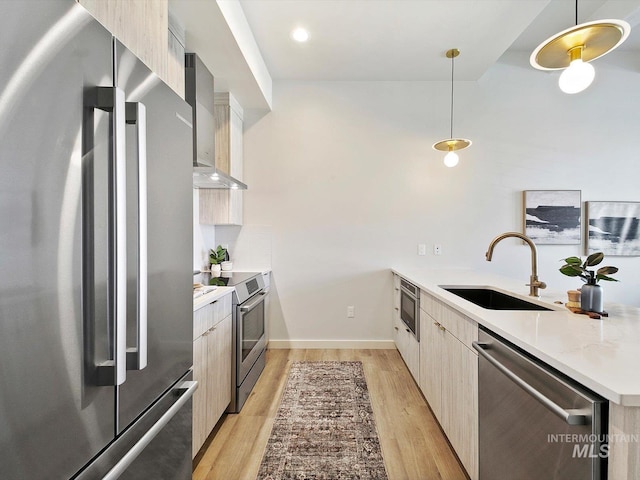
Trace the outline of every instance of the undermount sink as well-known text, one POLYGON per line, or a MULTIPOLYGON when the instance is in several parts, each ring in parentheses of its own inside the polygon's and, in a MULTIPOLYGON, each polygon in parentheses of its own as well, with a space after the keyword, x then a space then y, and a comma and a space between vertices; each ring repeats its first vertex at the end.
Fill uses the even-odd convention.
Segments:
POLYGON ((497 310, 553 311, 554 310, 498 291, 487 287, 455 287, 443 286, 444 290, 454 294, 474 304, 486 309, 497 310))

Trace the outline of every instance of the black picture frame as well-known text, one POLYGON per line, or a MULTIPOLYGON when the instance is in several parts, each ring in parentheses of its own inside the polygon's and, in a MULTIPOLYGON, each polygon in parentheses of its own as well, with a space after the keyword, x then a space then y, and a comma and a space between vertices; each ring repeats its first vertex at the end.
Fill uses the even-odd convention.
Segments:
POLYGON ((615 256, 640 256, 640 202, 610 201, 590 201, 586 203, 587 219, 586 223, 587 235, 587 243, 586 250, 587 254, 595 252, 602 252, 606 255, 615 256))
POLYGON ((537 245, 582 245, 582 225, 581 190, 524 190, 523 195, 523 219, 524 233, 537 245))

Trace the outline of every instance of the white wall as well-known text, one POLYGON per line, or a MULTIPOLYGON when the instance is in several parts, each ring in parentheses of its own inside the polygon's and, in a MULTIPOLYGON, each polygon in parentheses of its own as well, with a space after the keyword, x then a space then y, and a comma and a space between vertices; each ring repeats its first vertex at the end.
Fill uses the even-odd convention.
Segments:
POLYGON ((215 236, 216 232, 215 227, 211 225, 200 225, 199 220, 199 189, 193 188, 193 224, 194 228, 193 235, 193 264, 194 270, 203 270, 208 264, 208 253, 209 249, 214 248, 216 244, 216 240, 215 236))
MULTIPOLYGON (((277 294, 272 311, 270 338, 278 340, 390 340, 391 266, 469 266, 522 279, 525 294, 530 267, 529 248, 511 239, 500 243, 490 264, 483 259, 489 241, 500 232, 522 229, 522 191, 533 189, 581 189, 583 200, 640 201, 640 107, 638 61, 622 52, 613 52, 597 62, 597 79, 588 91, 573 96, 563 95, 557 88, 557 73, 538 72, 528 65, 528 52, 509 53, 478 82, 456 82, 454 135, 473 139, 472 147, 460 153, 460 165, 452 170, 442 165, 442 154, 431 149, 433 143, 449 136, 449 82, 275 82, 273 112, 257 120, 245 122, 245 215, 246 223, 272 225, 272 268, 277 294), (417 256, 416 244, 427 243, 427 256, 417 256), (355 305, 356 318, 346 319, 346 306, 355 305), (434 242, 443 246, 442 256, 431 254, 434 242), (633 65, 633 72, 618 65, 633 65)), ((639 257, 609 257, 608 263, 618 266, 620 283, 604 284, 606 301, 640 305, 639 257)), ((578 287, 580 283, 557 272, 565 256, 585 254, 578 246, 539 246, 539 275, 554 291, 578 287)))
POLYGON ((271 270, 271 227, 263 225, 245 225, 241 226, 217 226, 215 231, 216 233, 216 241, 227 248, 234 270, 241 271, 255 271, 259 272, 271 270))

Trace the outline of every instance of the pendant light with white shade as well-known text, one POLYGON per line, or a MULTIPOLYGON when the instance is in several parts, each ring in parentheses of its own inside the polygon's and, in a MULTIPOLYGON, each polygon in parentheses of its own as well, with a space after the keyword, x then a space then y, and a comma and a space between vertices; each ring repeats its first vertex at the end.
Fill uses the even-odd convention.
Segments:
POLYGON ((575 9, 575 18, 576 26, 564 30, 542 42, 533 52, 530 57, 530 63, 534 68, 542 70, 564 70, 559 79, 559 87, 564 93, 573 94, 585 90, 592 82, 595 76, 595 69, 589 62, 603 56, 616 48, 626 40, 632 27, 624 20, 608 19, 589 22, 578 25, 578 0, 576 0, 575 9))
POLYGON ((468 147, 473 143, 470 140, 461 138, 453 138, 453 120, 454 98, 454 87, 453 83, 454 77, 454 60, 461 52, 455 48, 447 51, 446 56, 451 59, 451 97, 450 120, 450 138, 438 142, 433 145, 433 148, 440 151, 446 151, 447 153, 444 158, 444 164, 448 167, 453 167, 457 165, 460 159, 455 151, 464 149, 468 147))

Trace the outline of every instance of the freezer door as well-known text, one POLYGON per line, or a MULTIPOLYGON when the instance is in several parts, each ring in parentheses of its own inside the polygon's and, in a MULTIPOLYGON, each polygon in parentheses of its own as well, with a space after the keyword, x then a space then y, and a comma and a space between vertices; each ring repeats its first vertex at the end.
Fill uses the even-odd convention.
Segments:
POLYGON ((191 444, 192 394, 198 387, 197 382, 192 381, 192 375, 191 371, 179 380, 118 438, 97 458, 73 480, 190 480, 192 471, 191 444))
POLYGON ((112 167, 113 112, 91 107, 84 102, 96 98, 96 86, 113 86, 111 35, 73 0, 52 0, 33 2, 2 0, 0 4, 0 137, 0 474, 3 479, 38 479, 69 478, 115 437, 115 387, 97 387, 96 365, 112 363, 113 329, 107 328, 109 267, 109 172, 112 167), (91 288, 87 289, 82 281, 90 278, 91 288), (87 248, 96 255, 88 259, 87 248))
POLYGON ((187 104, 142 63, 136 56, 115 40, 116 85, 124 91, 129 111, 127 123, 127 266, 127 339, 128 361, 127 381, 118 388, 119 406, 118 432, 122 431, 172 384, 192 366, 192 250, 193 220, 191 107, 187 104), (134 121, 135 108, 140 118, 146 117, 146 121, 134 121))

